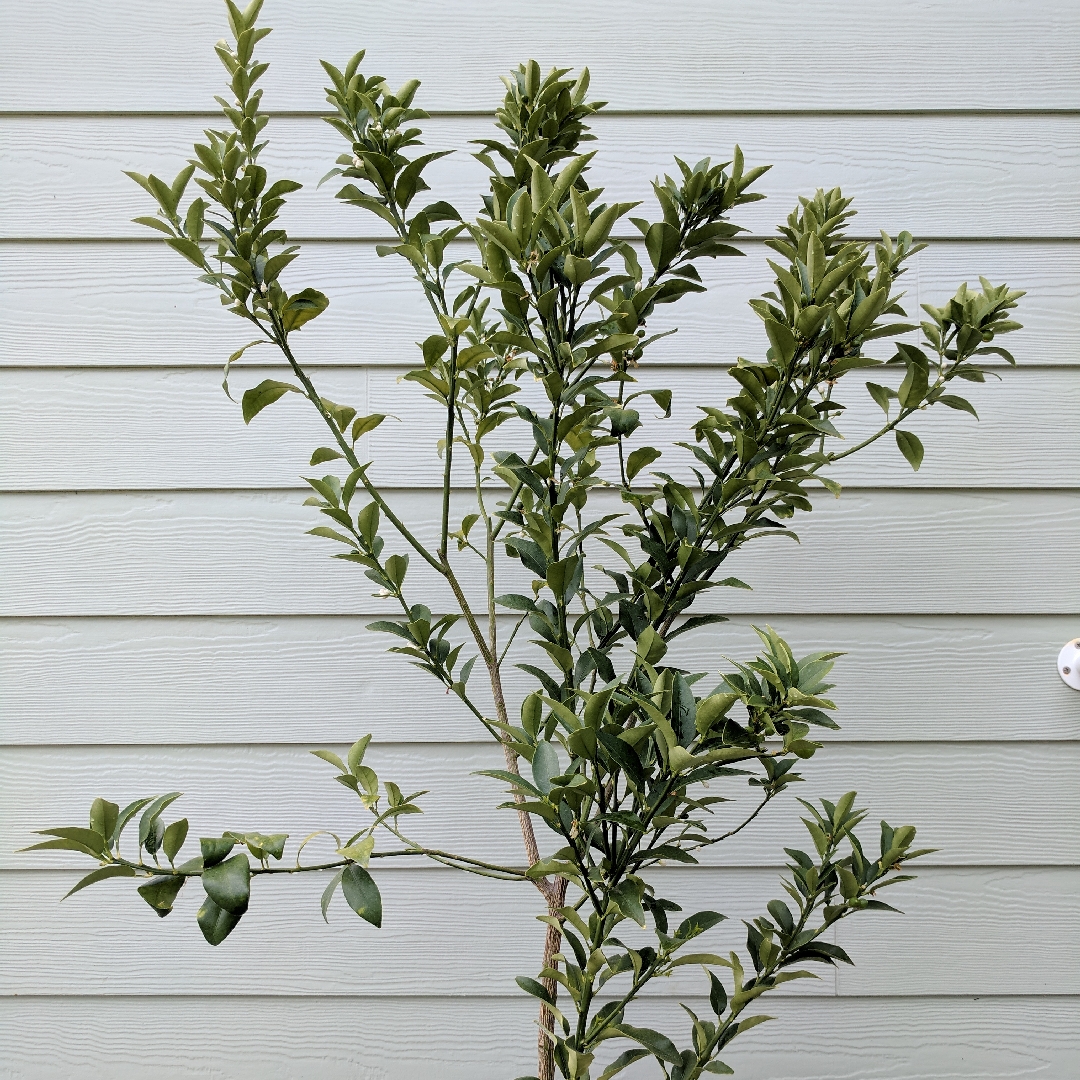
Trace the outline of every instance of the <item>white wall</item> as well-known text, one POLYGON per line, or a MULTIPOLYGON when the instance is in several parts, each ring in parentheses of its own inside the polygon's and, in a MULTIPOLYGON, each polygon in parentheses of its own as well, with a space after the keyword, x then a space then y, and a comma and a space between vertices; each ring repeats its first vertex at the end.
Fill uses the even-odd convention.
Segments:
MULTIPOLYGON (((750 622, 769 620, 802 649, 847 648, 837 670, 844 728, 807 768, 806 794, 831 796, 856 785, 879 817, 914 822, 935 854, 899 900, 907 915, 844 923, 838 937, 858 964, 771 1003, 779 1020, 741 1038, 728 1059, 744 1080, 999 1078, 1074 1080, 1080 1072, 1080 700, 1054 674, 1056 649, 1080 629, 1080 353, 1080 6, 1074 2, 718 3, 471 3, 267 0, 271 165, 309 184, 288 210, 290 229, 308 243, 296 277, 327 291, 332 307, 302 344, 328 394, 405 420, 379 430, 366 450, 408 514, 430 524, 428 413, 396 380, 424 324, 401 267, 375 261, 371 220, 313 189, 338 150, 323 124, 319 56, 341 62, 359 46, 392 81, 421 74, 432 145, 460 147, 486 131, 501 72, 522 58, 592 67, 596 92, 611 101, 594 174, 623 198, 639 194, 673 154, 724 157, 737 139, 750 163, 776 163, 760 187, 771 197, 746 211, 748 259, 715 266, 713 292, 677 306, 683 332, 656 348, 658 376, 677 387, 677 416, 716 390, 719 365, 763 342, 744 300, 769 282, 761 240, 800 194, 838 183, 858 199, 857 235, 907 228, 933 243, 909 278, 913 309, 980 273, 1028 290, 1014 347, 1021 366, 973 394, 983 422, 953 412, 926 423, 927 464, 914 475, 891 447, 862 457, 841 475, 846 491, 801 524, 802 548, 759 546, 740 566, 757 590, 732 597, 733 622, 687 646, 703 665, 755 648, 750 622)), ((295 835, 351 820, 352 803, 306 750, 374 732, 383 773, 433 790, 419 835, 508 859, 519 858, 512 821, 490 814, 499 787, 469 775, 498 757, 449 701, 397 663, 362 627, 382 607, 355 569, 328 561, 298 480, 318 432, 300 406, 278 405, 247 430, 219 388, 219 365, 247 334, 174 258, 128 219, 150 210, 120 169, 175 173, 222 83, 211 46, 226 28, 218 3, 2 1, 0 88, 2 340, 0 355, 0 526, 3 530, 0 881, 0 1077, 11 1080, 159 1077, 503 1080, 531 1069, 532 1010, 511 979, 536 967, 535 895, 509 885, 496 895, 440 869, 383 871, 387 921, 378 933, 337 905, 328 928, 318 916, 319 881, 273 881, 230 941, 211 951, 194 927, 195 890, 160 924, 126 883, 107 883, 59 905, 79 860, 14 854, 36 827, 80 821, 91 799, 182 789, 194 836, 225 827, 284 828, 295 835)), ((801 831, 788 805, 712 866, 669 873, 674 891, 743 917, 775 893, 779 850, 801 831)), ((431 172, 463 203, 482 172, 461 154, 431 172)), ((677 1017, 672 997, 651 999, 657 1027, 677 1017)), ((669 995, 701 992, 693 976, 662 989, 669 995)))

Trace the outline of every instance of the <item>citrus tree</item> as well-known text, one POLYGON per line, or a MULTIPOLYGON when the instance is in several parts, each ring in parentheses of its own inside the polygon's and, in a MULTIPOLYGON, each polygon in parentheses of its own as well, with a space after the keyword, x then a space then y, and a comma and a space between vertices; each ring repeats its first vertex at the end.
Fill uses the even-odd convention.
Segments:
POLYGON ((827 932, 843 918, 893 908, 880 896, 918 855, 914 827, 882 824, 872 847, 856 831, 867 814, 852 792, 805 806, 806 850, 790 847, 783 896, 747 922, 744 952, 704 953, 693 942, 726 916, 714 910, 685 914, 663 892, 662 863, 689 863, 748 826, 798 779, 798 763, 823 750, 814 730, 836 728, 828 680, 836 652, 797 657, 774 629, 760 627, 761 653, 709 679, 672 661, 678 636, 723 620, 723 590, 749 587, 723 571, 729 555, 759 538, 785 536, 821 492, 840 494, 829 468, 887 436, 916 470, 925 451, 905 421, 938 406, 976 413, 955 386, 985 381, 979 357, 1010 354, 993 341, 1019 326, 1011 317, 1021 293, 982 280, 909 323, 897 285, 918 245, 907 232, 869 244, 846 238, 852 201, 835 188, 801 199, 770 241, 775 288, 750 303, 764 329, 759 357, 732 359, 729 385, 701 403, 694 425, 675 440, 663 434, 673 393, 639 382, 657 309, 703 290, 702 261, 741 255, 734 221, 766 167, 747 167, 738 146, 729 161, 682 162, 652 186, 658 218, 634 203, 609 202, 589 178, 590 76, 525 62, 507 77, 493 138, 480 139, 475 157, 490 176, 475 208, 429 199, 425 170, 448 151, 423 149, 417 80, 395 91, 356 54, 340 69, 324 61, 331 125, 343 139, 337 198, 379 219, 381 256, 406 260, 431 311, 404 393, 419 392, 436 402, 445 427, 430 460, 441 495, 437 544, 421 542, 358 453, 358 440, 388 419, 323 397, 303 361, 299 334, 330 302, 316 287, 295 288, 298 255, 278 217, 299 182, 270 176, 259 160, 267 140, 256 46, 271 30, 257 25, 261 0, 241 10, 229 0, 232 40, 215 46, 229 78, 220 127, 208 131, 175 181, 130 173, 157 203, 156 215, 135 219, 158 233, 251 329, 252 341, 229 356, 225 373, 256 345, 277 349, 290 377, 264 380, 241 395, 245 423, 286 395, 303 397, 325 423, 326 444, 312 449, 311 503, 321 520, 311 531, 336 546, 400 611, 372 624, 401 656, 446 687, 502 749, 506 767, 490 771, 520 825, 524 858, 512 866, 422 845, 406 831, 423 798, 378 775, 366 734, 344 754, 315 750, 358 799, 357 818, 335 828, 332 859, 286 861, 287 835, 229 830, 188 843, 188 820, 166 820, 178 792, 119 804, 95 799, 88 826, 50 829, 36 848, 81 851, 100 863, 71 892, 108 878, 127 878, 161 917, 193 878, 205 892, 197 925, 215 947, 238 928, 263 875, 313 873, 326 877, 322 914, 336 894, 374 928, 383 918, 376 866, 384 859, 423 858, 492 880, 491 889, 535 886, 547 931, 543 957, 517 983, 539 1001, 538 1078, 609 1079, 644 1057, 668 1080, 731 1072, 720 1057, 735 1036, 768 1018, 752 1011, 757 998, 823 964, 852 963, 827 932), (667 1034, 652 1027, 643 988, 684 965, 700 966, 709 1010, 667 1034), (879 430, 852 446, 842 440, 845 393, 853 380, 884 412, 879 430), (758 795, 745 819, 721 831, 712 822, 723 791, 745 783, 758 795), (462 518, 451 510, 455 459, 472 474, 472 506, 462 518), (531 693, 510 701, 503 676, 511 659, 533 682, 531 693), (898 388, 854 376, 877 367, 898 371, 898 388), (884 339, 889 360, 870 358, 866 346, 884 339))

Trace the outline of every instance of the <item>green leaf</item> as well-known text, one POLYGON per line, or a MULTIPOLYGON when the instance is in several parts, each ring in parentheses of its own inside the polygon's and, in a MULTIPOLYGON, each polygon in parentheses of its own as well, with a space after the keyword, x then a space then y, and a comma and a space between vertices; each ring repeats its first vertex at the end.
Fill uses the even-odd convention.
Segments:
POLYGON ((218 906, 208 895, 197 913, 197 921, 205 939, 211 946, 218 946, 231 932, 240 920, 241 916, 228 911, 218 906))
POLYGON ((543 985, 534 979, 522 976, 517 976, 515 980, 519 987, 529 994, 548 1004, 554 1004, 550 995, 543 985))
POLYGON ((182 796, 182 792, 173 792, 154 799, 146 808, 140 820, 139 829, 139 847, 146 846, 148 839, 152 838, 155 832, 157 822, 162 812, 173 802, 182 796))
POLYGON ((967 412, 978 420, 979 418, 975 409, 969 401, 957 395, 947 394, 942 394, 935 400, 954 410, 967 412))
POLYGON ((681 673, 676 673, 672 686, 671 723, 681 746, 686 747, 693 742, 697 734, 695 726, 697 706, 691 685, 681 673))
POLYGON ((928 389, 929 359, 920 349, 903 343, 897 343, 898 354, 903 360, 907 368, 907 372, 898 391, 899 402, 906 408, 916 407, 925 397, 928 389))
POLYGON ((793 360, 797 347, 797 343, 790 329, 786 326, 771 319, 765 319, 765 326, 769 340, 775 354, 775 360, 786 367, 793 360))
POLYGON ((324 921, 328 923, 328 919, 327 914, 329 905, 338 886, 342 879, 344 871, 342 870, 335 874, 324 890, 320 901, 321 911, 324 921))
POLYGON ((170 824, 165 830, 162 845, 162 849, 169 861, 173 861, 185 842, 188 833, 189 825, 187 818, 183 818, 170 824))
POLYGON ((651 224, 645 234, 645 245, 654 269, 661 273, 666 270, 678 252, 680 240, 679 229, 665 221, 651 224))
MULTIPOLYGON (((96 857, 103 857, 106 852, 106 846, 104 838, 95 830, 76 827, 62 827, 53 829, 39 830, 39 835, 52 836, 58 838, 66 844, 75 846, 66 848, 68 850, 81 850, 96 857)), ((48 841, 22 850, 34 850, 48 848, 60 848, 62 845, 56 841, 48 841)))
POLYGON ((740 1022, 737 1029, 740 1034, 770 1020, 775 1019, 774 1017, 765 1015, 756 1015, 740 1022))
POLYGON ((650 1056, 647 1049, 634 1048, 624 1052, 611 1062, 600 1075, 598 1080, 609 1080, 633 1063, 644 1057, 650 1056))
POLYGON ((348 761, 348 771, 357 776, 360 776, 359 770, 361 766, 368 746, 372 737, 369 733, 356 741, 350 748, 347 759, 348 761))
POLYGON ((181 254, 190 262, 201 269, 206 269, 207 265, 205 256, 200 246, 195 241, 182 237, 174 237, 165 238, 165 243, 181 254))
POLYGON ((714 911, 706 910, 698 912, 682 921, 676 932, 675 936, 681 939, 689 940, 703 933, 723 920, 727 917, 714 911))
POLYGON ((339 756, 328 750, 317 750, 309 752, 313 755, 333 765, 343 773, 348 773, 349 769, 345 763, 339 756))
POLYGON ((622 881, 611 890, 610 897, 621 913, 641 926, 645 927, 645 914, 641 899, 642 893, 642 884, 640 880, 628 877, 622 881))
POLYGON ((885 386, 868 381, 865 385, 872 398, 888 417, 890 409, 891 399, 896 396, 894 391, 885 386))
POLYGON ((355 863, 350 863, 343 872, 341 884, 344 896, 350 907, 362 918, 376 927, 381 927, 382 907, 381 896, 377 886, 368 871, 355 863))
POLYGON ((257 386, 246 391, 242 399, 242 410, 244 421, 247 425, 260 412, 288 392, 302 393, 301 389, 288 383, 267 379, 262 382, 257 386))
POLYGON ((911 465, 914 471, 918 471, 923 460, 924 450, 922 443, 913 433, 896 429, 895 434, 897 444, 902 454, 911 465))
POLYGON ((726 1075, 734 1075, 734 1070, 721 1061, 715 1060, 705 1066, 703 1071, 708 1073, 726 1075))
POLYGON ((119 808, 117 804, 97 797, 92 804, 90 815, 90 828, 99 834, 108 844, 111 840, 119 815, 119 808))
POLYGON ((165 917, 171 912, 176 896, 185 883, 187 878, 180 876, 156 877, 136 890, 139 894, 155 912, 160 917, 165 917))
POLYGON ((200 850, 204 867, 208 868, 221 862, 233 848, 236 842, 234 838, 229 836, 200 839, 200 850))
POLYGON ((632 480, 647 466, 662 456, 660 451, 652 447, 646 446, 637 449, 630 453, 626 461, 626 474, 628 480, 632 480))
POLYGON ((151 797, 149 797, 133 801, 119 813, 111 842, 111 846, 115 846, 119 841, 121 834, 128 823, 134 815, 151 801, 151 797))
POLYGON ((344 456, 340 451, 327 447, 320 447, 313 452, 310 461, 310 465, 314 466, 330 460, 340 459, 344 456))
POLYGON ((297 329, 318 316, 328 307, 329 301, 325 295, 317 290, 311 288, 307 288, 289 298, 281 313, 282 324, 287 333, 297 329))
POLYGON ((646 626, 638 638, 636 645, 636 655, 643 662, 650 665, 654 665, 667 653, 667 646, 660 634, 651 626, 646 626))
POLYGON ((386 415, 377 413, 366 416, 357 418, 353 423, 350 435, 354 443, 364 434, 375 429, 386 419, 386 415))
POLYGON ((583 562, 580 556, 574 555, 554 563, 549 564, 546 576, 547 584, 559 602, 568 602, 577 591, 582 580, 583 562))
POLYGON ((710 982, 710 1004, 715 1014, 719 1017, 726 1011, 727 1005, 727 996, 726 989, 721 981, 713 972, 709 972, 710 982))
POLYGON ((374 837, 368 836, 361 840, 342 848, 337 849, 337 853, 365 867, 369 864, 370 857, 375 845, 374 837))
POLYGON ((61 850, 76 851, 97 858, 102 858, 101 853, 71 839, 61 838, 41 842, 18 850, 22 852, 45 850, 61 850))
POLYGON ((546 795, 551 789, 551 779, 563 772, 554 746, 549 742, 543 741, 538 743, 534 752, 532 763, 532 773, 537 787, 546 795))
POLYGON ((99 881, 114 877, 136 877, 136 872, 133 868, 123 865, 112 864, 97 868, 82 878, 62 899, 66 899, 75 893, 99 881))
POLYGON ((217 906, 238 917, 244 914, 247 909, 250 896, 250 865, 247 854, 242 852, 203 871, 202 880, 206 893, 217 906))
POLYGON ((667 1037, 652 1029, 632 1027, 626 1024, 622 1024, 617 1027, 624 1035, 642 1045, 659 1060, 681 1066, 682 1058, 675 1046, 667 1037))

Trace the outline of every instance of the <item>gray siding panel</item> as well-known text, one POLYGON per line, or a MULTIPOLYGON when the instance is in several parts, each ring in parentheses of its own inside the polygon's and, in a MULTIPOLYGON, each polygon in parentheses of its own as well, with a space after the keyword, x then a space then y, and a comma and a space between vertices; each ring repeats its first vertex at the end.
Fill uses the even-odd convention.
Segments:
MULTIPOLYGON (((318 56, 340 61, 361 45, 392 82, 421 73, 430 145, 461 150, 487 129, 501 71, 524 56, 591 67, 595 94, 612 102, 594 175, 618 197, 640 197, 674 154, 726 157, 737 140, 751 163, 775 163, 759 186, 770 197, 743 212, 745 258, 708 267, 709 292, 657 317, 680 326, 638 374, 675 387, 674 418, 651 429, 659 440, 690 423, 697 403, 729 396, 724 365, 761 350, 763 337, 745 300, 771 284, 762 242, 802 193, 839 183, 857 200, 856 236, 904 228, 933 241, 906 278, 910 314, 981 272, 1025 290, 1014 369, 970 393, 982 422, 957 413, 927 418, 925 466, 914 475, 890 443, 837 471, 846 491, 797 523, 802 547, 763 542, 731 563, 755 590, 709 598, 732 622, 679 640, 679 658, 709 671, 756 648, 751 624, 772 623, 800 650, 846 649, 836 669, 842 729, 805 769, 807 797, 856 788, 877 817, 914 822, 935 854, 897 902, 908 914, 842 924, 835 932, 859 966, 796 985, 769 1009, 783 1020, 750 1032, 726 1058, 743 1079, 1072 1080, 1080 1073, 1080 846, 1080 700, 1054 674, 1056 649, 1080 630, 1080 421, 1080 6, 1070 0, 850 3, 625 3, 593 19, 575 2, 479 4, 269 0, 270 166, 305 182, 286 223, 307 245, 289 280, 325 289, 332 307, 302 342, 328 394, 400 416, 364 441, 401 512, 429 536, 437 515, 427 469, 436 432, 422 398, 398 382, 427 326, 403 263, 375 258, 373 221, 314 187, 339 150, 325 124, 318 56)), ((491 810, 501 785, 472 775, 499 756, 445 695, 387 659, 365 622, 389 610, 355 569, 328 559, 332 545, 303 535, 317 520, 301 503, 307 456, 324 439, 302 411, 281 406, 245 429, 213 370, 248 337, 180 265, 129 221, 148 207, 121 169, 177 171, 222 79, 211 46, 226 28, 218 2, 0 3, 5 39, 0 86, 0 770, 0 1040, 5 1080, 120 1080, 210 1075, 227 1080, 496 1080, 530 1070, 533 1010, 512 986, 539 956, 536 895, 524 887, 486 888, 439 869, 382 869, 387 925, 378 933, 338 905, 323 925, 316 881, 262 881, 244 933, 211 951, 193 926, 195 889, 159 924, 129 888, 111 882, 57 905, 80 868, 70 857, 16 854, 35 828, 80 819, 90 798, 182 788, 194 830, 279 826, 297 835, 347 820, 353 805, 306 748, 341 745, 370 729, 381 773, 432 790, 416 834, 514 862, 522 858, 512 816, 491 810), (483 934, 452 913, 484 904, 483 934)), ((701 868, 663 870, 680 896, 731 915, 709 945, 736 946, 738 921, 776 894, 780 848, 802 839, 794 800, 701 868)), ((462 151, 430 170, 441 194, 473 207, 484 171, 462 151)), ((700 995, 700 975, 684 969, 646 1002, 657 1026, 680 1026, 674 995, 700 995)), ((233 376, 238 388, 281 370, 267 351, 233 376)), ((874 420, 859 391, 846 419, 853 436, 874 420)))

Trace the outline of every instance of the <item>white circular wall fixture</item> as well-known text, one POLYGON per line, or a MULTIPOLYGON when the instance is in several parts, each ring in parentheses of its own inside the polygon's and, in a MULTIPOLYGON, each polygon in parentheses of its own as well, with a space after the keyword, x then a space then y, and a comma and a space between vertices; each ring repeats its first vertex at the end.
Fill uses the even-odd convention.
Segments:
POLYGON ((1068 642, 1061 650, 1058 657, 1058 672, 1064 682, 1073 689, 1080 690, 1080 637, 1068 642))

